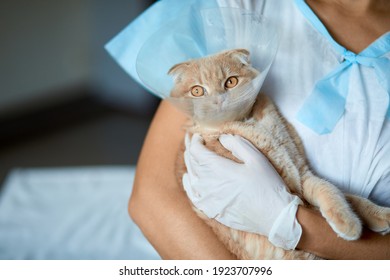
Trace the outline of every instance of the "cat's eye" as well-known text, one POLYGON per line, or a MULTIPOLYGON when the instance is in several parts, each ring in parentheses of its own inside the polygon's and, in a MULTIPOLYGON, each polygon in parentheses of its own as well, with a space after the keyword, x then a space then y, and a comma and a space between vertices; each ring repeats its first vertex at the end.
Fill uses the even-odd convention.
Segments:
POLYGON ((199 86, 194 86, 193 88, 192 86, 191 92, 192 96, 196 97, 200 97, 204 95, 205 91, 203 87, 199 86))
POLYGON ((225 85, 225 88, 231 88, 235 87, 238 83, 238 78, 234 76, 230 77, 226 80, 224 87, 225 85))

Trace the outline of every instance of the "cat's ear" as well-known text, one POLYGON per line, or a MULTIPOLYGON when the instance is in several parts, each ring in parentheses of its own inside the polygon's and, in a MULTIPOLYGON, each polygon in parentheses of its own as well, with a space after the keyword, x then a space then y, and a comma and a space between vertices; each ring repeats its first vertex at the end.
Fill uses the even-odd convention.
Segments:
POLYGON ((250 57, 250 53, 248 50, 244 49, 232 49, 234 50, 227 51, 226 54, 227 55, 233 58, 237 59, 242 63, 245 65, 249 65, 250 64, 250 60, 249 55, 250 57))
POLYGON ((180 79, 181 75, 187 70, 190 65, 190 63, 188 62, 184 62, 175 65, 170 68, 168 72, 168 75, 172 76, 175 81, 179 79, 180 79))

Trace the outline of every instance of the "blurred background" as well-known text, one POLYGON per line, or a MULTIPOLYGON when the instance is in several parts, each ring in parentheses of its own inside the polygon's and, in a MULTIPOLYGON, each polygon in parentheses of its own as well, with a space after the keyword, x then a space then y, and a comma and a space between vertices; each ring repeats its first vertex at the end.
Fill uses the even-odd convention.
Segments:
POLYGON ((104 49, 104 45, 138 15, 155 1, 145 0, 118 0, 114 1, 98 0, 1 0, 0 6, 0 182, 3 182, 8 171, 15 167, 38 167, 119 164, 135 164, 148 126, 158 103, 157 99, 147 93, 126 74, 114 61, 104 49))
POLYGON ((146 132, 159 101, 133 81, 116 63, 104 49, 104 45, 154 2, 147 0, 0 0, 0 259, 143 259, 159 257, 127 214, 127 202, 131 192, 135 166, 146 132))

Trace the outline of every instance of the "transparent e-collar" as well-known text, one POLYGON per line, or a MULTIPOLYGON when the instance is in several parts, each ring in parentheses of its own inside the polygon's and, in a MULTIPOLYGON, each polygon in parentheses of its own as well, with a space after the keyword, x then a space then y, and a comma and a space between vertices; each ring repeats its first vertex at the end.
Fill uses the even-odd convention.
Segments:
POLYGON ((224 121, 235 120, 247 114, 252 107, 268 72, 277 51, 279 37, 277 28, 264 17, 246 10, 235 8, 221 8, 198 10, 194 7, 189 15, 183 15, 162 27, 144 43, 137 57, 136 68, 139 78, 148 89, 162 98, 168 100, 178 108, 198 122, 214 125, 224 121), (179 98, 169 97, 174 84, 172 77, 167 74, 173 65, 186 61, 212 55, 229 49, 247 49, 250 53, 251 66, 256 69, 259 73, 251 82, 235 88, 217 96, 205 96, 201 98, 179 98))

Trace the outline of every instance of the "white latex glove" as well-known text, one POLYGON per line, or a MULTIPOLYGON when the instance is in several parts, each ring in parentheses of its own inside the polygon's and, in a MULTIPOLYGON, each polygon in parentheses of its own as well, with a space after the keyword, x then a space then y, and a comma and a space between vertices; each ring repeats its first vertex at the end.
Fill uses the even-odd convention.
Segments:
POLYGON ((302 230, 296 218, 297 206, 303 202, 296 196, 289 193, 282 179, 265 156, 260 152, 248 141, 239 136, 227 135, 221 135, 219 139, 222 145, 233 153, 233 155, 244 163, 240 164, 220 156, 209 150, 203 145, 201 136, 194 134, 191 140, 186 135, 186 150, 184 156, 187 169, 187 173, 183 175, 183 184, 188 196, 194 205, 209 217, 214 219, 229 227, 243 231, 252 232, 267 236, 270 242, 279 247, 286 249, 294 249, 299 241, 302 230))

